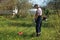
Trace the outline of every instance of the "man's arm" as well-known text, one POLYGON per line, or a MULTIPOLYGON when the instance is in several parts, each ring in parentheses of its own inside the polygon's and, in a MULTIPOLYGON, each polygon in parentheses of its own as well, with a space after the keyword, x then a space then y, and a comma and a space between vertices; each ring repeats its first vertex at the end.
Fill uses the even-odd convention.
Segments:
POLYGON ((35 19, 37 19, 38 15, 37 11, 36 10, 35 19))

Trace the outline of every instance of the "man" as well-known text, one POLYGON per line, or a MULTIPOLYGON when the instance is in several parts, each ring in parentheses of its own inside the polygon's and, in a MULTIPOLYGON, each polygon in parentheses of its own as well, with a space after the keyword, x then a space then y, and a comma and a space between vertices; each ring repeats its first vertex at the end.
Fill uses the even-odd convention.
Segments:
POLYGON ((39 36, 41 34, 41 30, 42 20, 42 9, 39 7, 38 6, 36 3, 34 6, 34 8, 38 9, 37 10, 35 16, 36 28, 36 36, 39 36))

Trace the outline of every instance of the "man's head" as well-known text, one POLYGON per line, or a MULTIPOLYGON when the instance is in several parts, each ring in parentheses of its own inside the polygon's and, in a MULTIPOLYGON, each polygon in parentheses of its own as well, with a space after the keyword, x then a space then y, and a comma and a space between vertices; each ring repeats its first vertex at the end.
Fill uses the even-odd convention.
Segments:
POLYGON ((38 8, 38 4, 36 4, 35 3, 34 8, 38 8))

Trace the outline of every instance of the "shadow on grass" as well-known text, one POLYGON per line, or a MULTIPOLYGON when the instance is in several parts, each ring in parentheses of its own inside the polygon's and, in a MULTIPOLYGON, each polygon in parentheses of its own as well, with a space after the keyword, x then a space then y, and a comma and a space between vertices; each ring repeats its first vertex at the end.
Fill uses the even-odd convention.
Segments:
MULTIPOLYGON (((13 26, 22 27, 34 27, 36 25, 33 23, 29 23, 23 22, 19 23, 21 22, 8 22, 8 24, 7 22, 8 26, 12 26, 15 27, 13 26)), ((50 28, 51 27, 55 27, 55 25, 49 22, 44 22, 46 23, 42 23, 42 27, 46 27, 50 28)))
POLYGON ((23 35, 18 35, 18 37, 29 38, 36 37, 35 33, 31 33, 31 34, 24 33, 23 35))
POLYGON ((8 24, 9 26, 13 26, 24 27, 30 27, 35 26, 31 23, 24 23, 26 22, 22 23, 14 22, 9 22, 8 24))
POLYGON ((55 24, 50 22, 44 22, 43 24, 42 22, 42 27, 50 28, 50 27, 54 28, 55 26, 55 24))

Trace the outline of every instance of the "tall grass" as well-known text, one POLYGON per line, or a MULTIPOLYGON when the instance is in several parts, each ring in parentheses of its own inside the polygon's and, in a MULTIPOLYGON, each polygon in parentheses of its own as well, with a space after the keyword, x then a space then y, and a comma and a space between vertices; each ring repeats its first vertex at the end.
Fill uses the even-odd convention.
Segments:
POLYGON ((40 37, 36 37, 35 34, 35 25, 33 21, 33 18, 32 17, 22 18, 15 18, 17 19, 13 18, 15 19, 10 18, 6 18, 2 16, 0 16, 0 40, 60 40, 60 19, 58 15, 49 15, 48 20, 47 21, 43 21, 41 31, 42 29, 41 34, 41 36, 40 37), (21 35, 18 35, 18 32, 23 32, 23 35, 19 36, 21 35))

